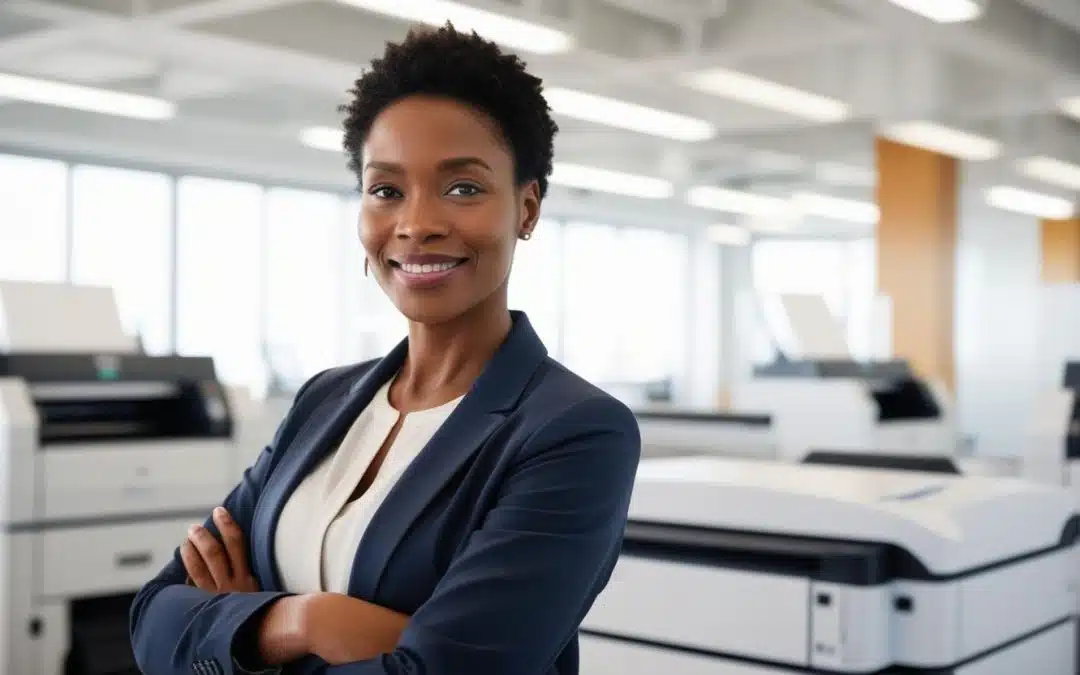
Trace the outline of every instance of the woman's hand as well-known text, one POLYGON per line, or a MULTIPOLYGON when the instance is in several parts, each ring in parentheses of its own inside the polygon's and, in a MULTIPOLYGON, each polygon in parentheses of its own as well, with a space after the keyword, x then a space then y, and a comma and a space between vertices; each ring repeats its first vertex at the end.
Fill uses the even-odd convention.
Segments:
POLYGON ((213 520, 221 535, 224 544, 202 525, 193 525, 189 530, 187 539, 180 547, 181 557, 191 583, 201 589, 218 593, 241 592, 254 592, 259 590, 258 583, 251 574, 248 563, 245 535, 223 507, 217 507, 213 513, 213 520))
POLYGON ((334 593, 318 593, 304 596, 302 626, 303 638, 299 640, 309 652, 321 658, 332 666, 371 659, 387 653, 393 652, 408 622, 409 616, 345 595, 334 593))

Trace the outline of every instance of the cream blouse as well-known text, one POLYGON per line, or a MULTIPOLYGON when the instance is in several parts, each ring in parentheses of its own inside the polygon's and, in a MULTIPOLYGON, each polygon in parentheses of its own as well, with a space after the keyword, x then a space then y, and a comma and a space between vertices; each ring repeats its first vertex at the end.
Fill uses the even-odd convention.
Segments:
POLYGON ((407 414, 373 482, 367 491, 351 503, 345 504, 401 416, 389 403, 390 381, 376 393, 369 405, 361 412, 338 448, 319 464, 297 487, 284 506, 277 525, 274 545, 279 574, 286 591, 293 593, 333 592, 346 593, 353 561, 362 536, 377 510, 402 473, 419 453, 460 402, 459 398, 437 407, 407 414))

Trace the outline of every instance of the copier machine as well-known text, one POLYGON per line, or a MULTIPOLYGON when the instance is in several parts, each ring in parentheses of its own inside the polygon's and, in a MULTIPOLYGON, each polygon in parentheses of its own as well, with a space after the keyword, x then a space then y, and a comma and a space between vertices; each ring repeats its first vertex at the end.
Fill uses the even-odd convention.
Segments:
POLYGON ((240 420, 234 412, 244 404, 218 382, 211 358, 148 357, 120 342, 92 339, 102 333, 91 325, 64 325, 65 318, 120 324, 109 312, 85 317, 87 306, 109 307, 99 296, 109 290, 48 285, 0 283, 0 394, 0 675, 138 675, 129 643, 128 608, 136 590, 171 557, 192 522, 201 522, 237 481, 240 461, 236 448, 240 420), (44 334, 45 351, 34 351, 20 339, 44 334), (53 322, 55 330, 33 330, 25 323, 53 322), (81 336, 91 351, 76 350, 81 336), (66 345, 60 346, 56 330, 64 331, 66 345))
POLYGON ((790 360, 781 358, 772 363, 756 367, 752 378, 736 387, 733 393, 733 408, 739 411, 762 413, 770 416, 780 456, 798 461, 807 451, 817 448, 860 452, 872 447, 898 454, 954 456, 958 448, 945 391, 915 376, 906 361, 861 362, 848 359, 810 359, 790 360))
POLYGON ((1068 495, 1063 490, 1010 479, 705 457, 642 459, 632 500, 623 550, 609 583, 581 625, 582 674, 594 675, 826 673, 972 675, 1076 675, 1077 585, 1080 569, 1077 540, 1080 529, 1068 495))
MULTIPOLYGON (((847 342, 843 324, 832 314, 822 296, 801 294, 766 295, 744 304, 759 308, 763 315, 765 335, 772 345, 773 359, 755 366, 751 374, 733 386, 731 406, 733 412, 770 415, 780 458, 799 461, 808 451, 824 448, 834 451, 863 451, 871 447, 895 454, 954 455, 958 446, 952 419, 950 397, 941 385, 915 376, 907 362, 889 357, 856 360, 847 342)), ((761 321, 749 314, 745 323, 752 325, 761 321)), ((747 336, 743 339, 761 341, 762 335, 747 336)))

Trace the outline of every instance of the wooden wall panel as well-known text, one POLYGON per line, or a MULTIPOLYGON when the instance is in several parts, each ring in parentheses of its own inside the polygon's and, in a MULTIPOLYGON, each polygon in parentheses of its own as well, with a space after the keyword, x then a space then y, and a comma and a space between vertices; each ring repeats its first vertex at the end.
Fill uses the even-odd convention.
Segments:
POLYGON ((881 213, 877 231, 878 284, 880 292, 890 297, 893 311, 892 324, 893 351, 897 357, 907 359, 915 371, 924 377, 936 379, 952 390, 955 380, 954 336, 955 259, 958 224, 958 165, 954 158, 879 138, 875 146, 877 166, 877 200, 881 213))
POLYGON ((1080 283, 1080 217, 1067 220, 1041 220, 1041 278, 1043 283, 1080 283))

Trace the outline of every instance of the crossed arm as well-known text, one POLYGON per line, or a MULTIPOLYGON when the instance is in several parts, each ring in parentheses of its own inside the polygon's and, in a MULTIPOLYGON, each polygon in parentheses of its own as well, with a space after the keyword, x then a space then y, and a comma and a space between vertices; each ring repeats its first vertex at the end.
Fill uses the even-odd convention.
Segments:
MULTIPOLYGON (((285 596, 272 602, 263 614, 254 615, 234 644, 234 657, 238 666, 247 672, 255 672, 294 661, 308 655, 314 655, 331 665, 367 660, 393 651, 408 621, 408 616, 337 592, 285 596)), ((217 507, 211 517, 221 539, 202 526, 193 524, 180 548, 180 556, 188 577, 188 584, 211 593, 255 593, 260 590, 248 563, 246 535, 224 507, 217 507)))
POLYGON ((640 448, 637 425, 629 410, 609 399, 595 398, 580 403, 536 431, 518 451, 518 456, 482 526, 472 534, 428 599, 410 618, 356 599, 328 594, 301 596, 253 590, 246 554, 219 533, 223 529, 235 539, 249 532, 254 504, 270 466, 271 445, 224 504, 240 532, 221 527, 213 517, 184 545, 169 565, 140 592, 132 606, 132 641, 142 671, 159 675, 188 675, 194 662, 212 662, 209 672, 225 675, 244 674, 245 639, 254 634, 257 660, 283 663, 314 653, 326 663, 304 671, 317 675, 409 675, 425 672, 441 675, 539 675, 548 672, 606 582, 619 549, 640 448), (229 547, 237 551, 235 568, 230 564, 225 588, 244 589, 220 593, 210 565, 198 570, 198 560, 207 561, 196 542, 210 543, 206 535, 224 542, 216 555, 230 560, 229 547))

